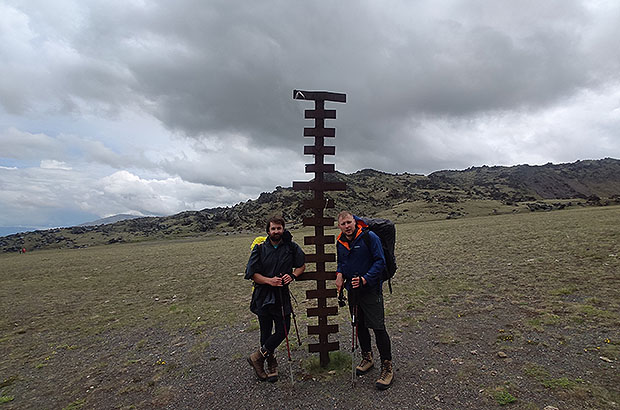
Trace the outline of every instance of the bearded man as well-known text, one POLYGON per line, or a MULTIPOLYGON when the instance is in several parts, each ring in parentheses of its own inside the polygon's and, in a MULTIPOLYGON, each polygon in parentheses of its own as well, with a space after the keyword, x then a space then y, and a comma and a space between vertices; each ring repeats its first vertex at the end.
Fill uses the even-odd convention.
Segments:
POLYGON ((274 382, 278 379, 277 364, 275 356, 275 350, 287 336, 290 325, 292 309, 288 286, 305 271, 305 255, 299 245, 292 241, 292 235, 285 228, 285 221, 279 217, 273 217, 267 222, 266 229, 269 238, 265 242, 254 246, 247 265, 245 278, 254 281, 254 288, 251 301, 250 310, 257 315, 260 328, 260 348, 249 356, 247 360, 259 379, 274 382), (263 368, 266 360, 267 371, 263 368))

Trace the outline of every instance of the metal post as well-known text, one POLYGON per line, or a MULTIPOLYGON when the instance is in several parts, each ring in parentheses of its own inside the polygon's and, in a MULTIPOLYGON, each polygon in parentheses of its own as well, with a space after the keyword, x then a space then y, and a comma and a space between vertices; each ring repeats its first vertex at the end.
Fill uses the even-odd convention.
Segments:
POLYGON ((313 191, 313 198, 303 202, 304 208, 313 210, 314 217, 304 218, 303 226, 315 226, 315 234, 304 238, 304 245, 315 245, 315 254, 306 254, 306 263, 316 263, 316 270, 312 272, 307 272, 299 279, 308 280, 316 280, 317 285, 316 289, 306 291, 306 299, 317 299, 317 307, 307 309, 308 317, 318 317, 318 326, 308 326, 308 335, 318 335, 319 343, 309 344, 309 352, 320 354, 320 366, 326 367, 329 362, 329 352, 339 350, 339 341, 329 342, 329 334, 338 333, 338 324, 328 325, 328 316, 334 316, 338 314, 338 306, 328 306, 327 299, 337 297, 336 289, 327 289, 327 281, 336 279, 336 271, 326 271, 326 262, 336 262, 335 253, 325 253, 325 245, 335 243, 335 235, 325 235, 324 230, 325 226, 334 226, 334 218, 324 216, 323 209, 335 207, 333 201, 325 198, 325 191, 342 191, 346 189, 346 182, 326 182, 323 174, 336 172, 334 164, 324 164, 324 155, 335 155, 335 146, 325 146, 325 138, 335 137, 335 128, 325 128, 325 119, 336 119, 336 110, 325 109, 325 101, 346 103, 346 94, 321 91, 313 91, 293 90, 293 99, 314 101, 315 105, 314 109, 305 111, 305 119, 314 119, 315 123, 313 128, 304 128, 304 137, 315 137, 314 145, 304 147, 304 154, 314 156, 314 163, 306 165, 305 169, 306 173, 314 173, 314 179, 308 182, 293 182, 293 190, 313 191))

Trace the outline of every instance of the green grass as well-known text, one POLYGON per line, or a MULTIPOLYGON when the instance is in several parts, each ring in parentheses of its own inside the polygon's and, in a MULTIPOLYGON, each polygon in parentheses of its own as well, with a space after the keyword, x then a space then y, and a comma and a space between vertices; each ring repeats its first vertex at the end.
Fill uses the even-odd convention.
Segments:
POLYGON ((580 379, 571 380, 566 377, 544 380, 543 379, 542 383, 544 387, 553 389, 554 388, 571 389, 576 387, 580 383, 584 381, 580 379))
POLYGON ((544 332, 545 326, 552 326, 560 324, 561 320, 560 316, 552 313, 544 313, 537 317, 530 319, 526 320, 526 325, 530 327, 539 332, 544 332))
POLYGON ((544 380, 550 377, 549 372, 545 368, 541 366, 536 364, 530 363, 523 368, 524 373, 528 376, 533 378, 537 380, 544 380))
POLYGON ((248 239, 243 237, 236 237, 226 241, 221 240, 160 242, 149 242, 116 246, 102 246, 79 250, 33 252, 22 258, 15 255, 2 255, 5 275, 2 293, 16 302, 3 305, 8 321, 5 326, 13 323, 10 333, 14 339, 34 331, 78 331, 96 334, 107 330, 155 322, 170 328, 189 327, 198 330, 202 325, 215 326, 235 322, 240 317, 248 317, 247 310, 242 308, 250 292, 249 283, 238 276, 248 255, 227 251, 231 247, 238 250, 248 239), (219 295, 230 300, 232 309, 221 309, 221 301, 204 295, 219 295), (24 322, 23 317, 30 317, 29 323, 24 322), (33 299, 36 294, 37 304, 33 299))
POLYGON ((548 389, 574 389, 585 381, 579 378, 575 379, 570 379, 566 377, 553 378, 548 370, 540 365, 530 363, 523 368, 523 371, 527 376, 532 378, 538 382, 544 387, 548 389))
MULTIPOLYGON (((36 386, 41 395, 56 395, 57 386, 46 381, 59 374, 65 378, 66 389, 58 399, 57 409, 83 396, 87 376, 100 376, 110 391, 148 392, 153 395, 166 375, 184 372, 189 365, 174 365, 172 351, 188 350, 195 360, 211 360, 212 335, 228 326, 240 326, 249 338, 257 339, 255 316, 248 311, 252 286, 242 277, 253 235, 232 235, 201 238, 108 245, 74 250, 52 250, 0 255, 0 375, 13 378, 11 395, 20 398, 31 391, 23 380, 36 386), (115 376, 128 368, 140 374, 126 386, 114 385, 115 376), (107 343, 116 349, 99 353, 98 347, 107 343), (153 365, 161 357, 168 365, 153 365)), ((399 268, 393 281, 394 293, 384 297, 391 335, 405 338, 418 327, 438 324, 435 333, 426 335, 442 349, 466 349, 465 355, 470 355, 469 341, 488 326, 487 340, 508 352, 531 348, 549 349, 563 345, 598 363, 599 355, 619 360, 620 289, 615 285, 620 267, 620 229, 620 206, 576 209, 541 213, 509 213, 492 216, 398 224, 396 253, 399 268), (584 346, 580 340, 594 330, 604 336, 584 346), (470 334, 463 334, 456 328, 471 319, 470 334), (600 349, 590 349, 595 342, 600 349)), ((617 392, 595 373, 582 385, 580 375, 534 368, 520 372, 521 365, 510 371, 553 393, 572 390, 566 386, 577 383, 576 392, 586 385, 593 400, 617 400, 617 392)), ((306 323, 315 324, 316 319, 305 319, 305 293, 314 283, 297 281, 292 292, 301 303, 296 310, 302 338, 306 323)), ((327 371, 350 372, 351 358, 348 354, 335 351, 327 371)), ((305 347, 298 351, 309 359, 306 372, 319 374, 318 356, 308 354, 305 347)), ((329 322, 348 323, 347 311, 343 309, 329 322)), ((293 232, 299 244, 311 230, 293 232)), ((165 402, 171 394, 164 388, 155 395, 165 402)), ((522 402, 525 390, 510 391, 522 402)), ((520 354, 508 354, 517 360, 520 354)))
POLYGON ((619 298, 617 287, 609 286, 620 266, 619 259, 608 255, 617 254, 620 233, 616 228, 614 219, 620 216, 619 207, 611 208, 583 209, 550 213, 503 215, 492 217, 418 223, 398 226, 398 238, 408 238, 398 242, 396 253, 400 267, 393 281, 395 293, 386 299, 390 300, 389 312, 401 312, 408 309, 421 317, 432 315, 463 315, 482 308, 479 301, 492 295, 496 298, 509 297, 516 303, 545 312, 539 323, 532 321, 531 325, 562 325, 569 322, 571 315, 610 326, 618 325, 619 298), (604 308, 590 305, 579 306, 578 301, 593 296, 604 302, 604 308), (550 302, 558 307, 551 312, 546 311, 550 302), (584 254, 584 247, 590 249, 584 254), (574 298, 565 299, 568 294, 574 298))
POLYGON ((74 401, 62 409, 65 410, 76 410, 80 409, 84 406, 85 402, 85 399, 79 399, 74 401))
POLYGON ((321 367, 318 355, 309 358, 304 361, 303 366, 304 370, 311 376, 324 376, 336 374, 343 374, 351 372, 352 361, 351 355, 339 351, 329 352, 330 361, 327 367, 321 367))
POLYGON ((502 387, 503 388, 499 388, 494 391, 493 396, 498 404, 503 406, 514 402, 517 400, 512 394, 502 387))
POLYGON ((6 403, 10 402, 14 400, 14 398, 13 396, 9 396, 1 395, 0 398, 0 404, 5 403, 6 403))

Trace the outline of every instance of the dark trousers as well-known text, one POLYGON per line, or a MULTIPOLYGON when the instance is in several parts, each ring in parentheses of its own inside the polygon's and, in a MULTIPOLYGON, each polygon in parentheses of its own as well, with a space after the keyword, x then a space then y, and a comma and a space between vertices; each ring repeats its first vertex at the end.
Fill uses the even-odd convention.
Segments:
POLYGON ((260 338, 261 346, 265 348, 269 354, 273 354, 275 350, 285 338, 290 328, 290 314, 285 315, 285 320, 283 320, 281 312, 280 314, 274 314, 258 315, 258 319, 260 327, 260 338), (272 332, 275 324, 275 332, 272 332))
MULTIPOLYGON (((380 355, 381 361, 386 360, 392 360, 391 349, 391 341, 385 327, 381 329, 373 329, 378 350, 380 355)), ((364 313, 362 308, 358 308, 357 320, 358 322, 358 338, 362 352, 371 352, 371 338, 369 330, 366 326, 364 320, 364 313)))

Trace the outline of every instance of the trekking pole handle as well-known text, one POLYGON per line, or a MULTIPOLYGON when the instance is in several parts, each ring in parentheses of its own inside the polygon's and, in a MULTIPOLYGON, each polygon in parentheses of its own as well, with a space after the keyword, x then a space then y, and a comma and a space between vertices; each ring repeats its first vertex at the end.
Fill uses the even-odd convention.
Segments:
MULTIPOLYGON (((357 292, 358 292, 357 288, 353 288, 353 284, 351 281, 351 286, 349 298, 349 302, 351 310, 352 321, 352 325, 355 326, 356 325, 357 317, 357 292)), ((359 276, 356 272, 352 279, 359 276)))
POLYGON ((339 307, 344 307, 346 304, 347 299, 346 298, 343 291, 343 288, 341 288, 338 297, 338 303, 339 307))
POLYGON ((296 276, 291 273, 281 273, 276 276, 280 278, 281 278, 281 282, 282 286, 288 285, 285 282, 285 277, 287 274, 290 278, 291 279, 289 283, 290 283, 296 280, 297 279, 296 276))

